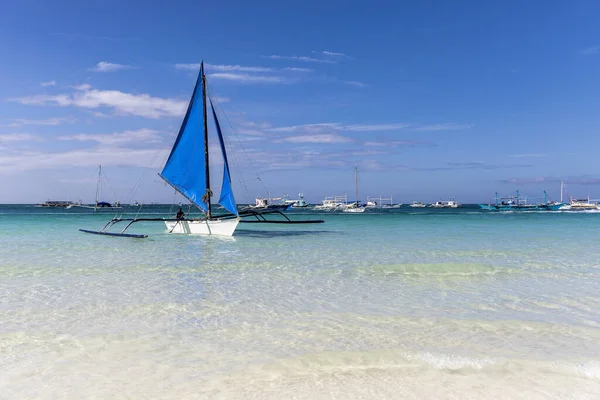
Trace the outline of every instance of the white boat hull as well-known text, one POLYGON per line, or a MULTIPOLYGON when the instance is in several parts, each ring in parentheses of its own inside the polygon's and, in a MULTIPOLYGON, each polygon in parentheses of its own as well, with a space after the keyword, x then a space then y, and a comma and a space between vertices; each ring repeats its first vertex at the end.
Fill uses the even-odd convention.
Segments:
POLYGON ((165 221, 166 226, 169 233, 181 234, 202 235, 232 236, 240 221, 240 218, 234 218, 232 219, 217 220, 169 221, 165 221))
POLYGON ((347 208, 343 210, 343 212, 354 213, 361 213, 365 211, 365 208, 363 207, 356 207, 354 208, 347 208))

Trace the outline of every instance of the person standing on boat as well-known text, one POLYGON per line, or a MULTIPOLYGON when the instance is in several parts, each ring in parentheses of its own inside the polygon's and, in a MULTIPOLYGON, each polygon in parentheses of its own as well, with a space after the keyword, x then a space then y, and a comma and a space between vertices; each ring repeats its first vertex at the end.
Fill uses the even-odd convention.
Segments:
POLYGON ((176 215, 176 219, 184 219, 185 214, 184 213, 181 208, 181 206, 178 210, 176 215))

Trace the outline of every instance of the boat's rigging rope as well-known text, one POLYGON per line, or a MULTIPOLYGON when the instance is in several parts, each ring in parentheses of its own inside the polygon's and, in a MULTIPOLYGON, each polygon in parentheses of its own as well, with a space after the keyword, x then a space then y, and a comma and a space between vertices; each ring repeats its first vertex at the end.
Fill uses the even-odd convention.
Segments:
POLYGON ((103 170, 101 170, 101 171, 102 176, 100 178, 99 187, 100 185, 100 189, 99 191, 101 195, 102 191, 102 177, 103 176, 107 183, 114 196, 117 200, 118 202, 118 197, 109 180, 107 176, 103 170))
MULTIPOLYGON (((220 114, 224 117, 230 129, 237 141, 239 146, 246 157, 251 168, 256 178, 249 180, 239 180, 242 184, 247 194, 248 198, 251 198, 247 187, 244 182, 258 180, 265 192, 268 193, 268 191, 264 183, 259 175, 257 170, 246 150, 242 143, 242 141, 237 133, 228 117, 223 108, 219 102, 217 97, 213 98, 211 94, 211 98, 216 105, 216 107, 220 110, 220 114)), ((237 168, 240 170, 242 169, 236 159, 235 152, 231 151, 232 157, 237 168)), ((207 84, 207 91, 211 93, 207 84)))
MULTIPOLYGON (((154 154, 151 160, 149 165, 143 170, 138 179, 125 199, 125 203, 128 204, 133 200, 133 198, 141 186, 141 184, 147 172, 151 169, 155 162, 160 152, 163 151, 162 145, 167 141, 168 135, 166 135, 161 142, 159 147, 154 154)), ((141 203, 140 208, 141 212, 141 207, 143 203, 141 203)))

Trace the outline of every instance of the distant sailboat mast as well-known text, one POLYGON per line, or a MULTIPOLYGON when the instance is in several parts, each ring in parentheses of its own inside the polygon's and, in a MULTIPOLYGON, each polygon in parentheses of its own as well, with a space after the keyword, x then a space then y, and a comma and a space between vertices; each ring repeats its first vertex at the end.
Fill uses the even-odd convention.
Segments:
POLYGON ((98 178, 95 200, 94 211, 96 211, 98 206, 99 192, 101 180, 101 165, 99 165, 98 178))
POLYGON ((358 176, 357 167, 355 167, 355 180, 356 198, 356 206, 359 206, 358 191, 358 176))
POLYGON ((560 201, 562 204, 563 200, 564 183, 564 181, 561 180, 560 193, 560 201))

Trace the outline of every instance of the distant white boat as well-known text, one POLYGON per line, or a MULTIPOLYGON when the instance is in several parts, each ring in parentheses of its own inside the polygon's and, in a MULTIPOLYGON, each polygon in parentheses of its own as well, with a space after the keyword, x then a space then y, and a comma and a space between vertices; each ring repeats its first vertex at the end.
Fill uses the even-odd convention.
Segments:
POLYGON ((410 207, 417 208, 422 208, 427 206, 426 204, 418 201, 414 201, 410 206, 410 207))
POLYGON ((361 213, 365 211, 367 209, 363 206, 356 206, 352 207, 352 205, 349 205, 347 208, 343 209, 343 212, 352 213, 361 213))
POLYGON ((328 211, 332 211, 345 209, 347 206, 347 194, 342 196, 337 196, 325 197, 321 204, 314 207, 315 210, 328 211))
MULTIPOLYGON (((599 200, 591 200, 589 196, 585 199, 569 198, 569 203, 559 208, 559 210, 564 211, 564 210, 571 211, 587 211, 600 210, 599 200)), ((565 190, 565 186, 563 181, 561 181, 561 204, 563 200, 563 193, 565 190)))
POLYGON ((392 196, 388 197, 390 198, 385 198, 380 195, 379 197, 367 197, 367 201, 366 206, 368 208, 398 208, 403 204, 394 204, 393 201, 392 196))
POLYGON ((460 204, 453 199, 451 199, 447 201, 439 201, 430 205, 430 207, 439 208, 456 208, 460 206, 460 204))
POLYGON ((592 200, 588 197, 587 199, 579 199, 571 198, 569 203, 561 207, 560 210, 583 211, 588 210, 600 210, 600 206, 596 200, 592 200))
POLYGON ((257 197, 255 200, 255 205, 251 205, 244 209, 261 210, 287 210, 292 207, 292 203, 286 201, 286 197, 272 198, 269 196, 268 198, 262 197, 257 197))
POLYGON ((68 209, 74 206, 79 204, 79 203, 68 201, 57 201, 49 200, 45 202, 37 205, 40 207, 47 207, 60 208, 64 208, 68 209))

